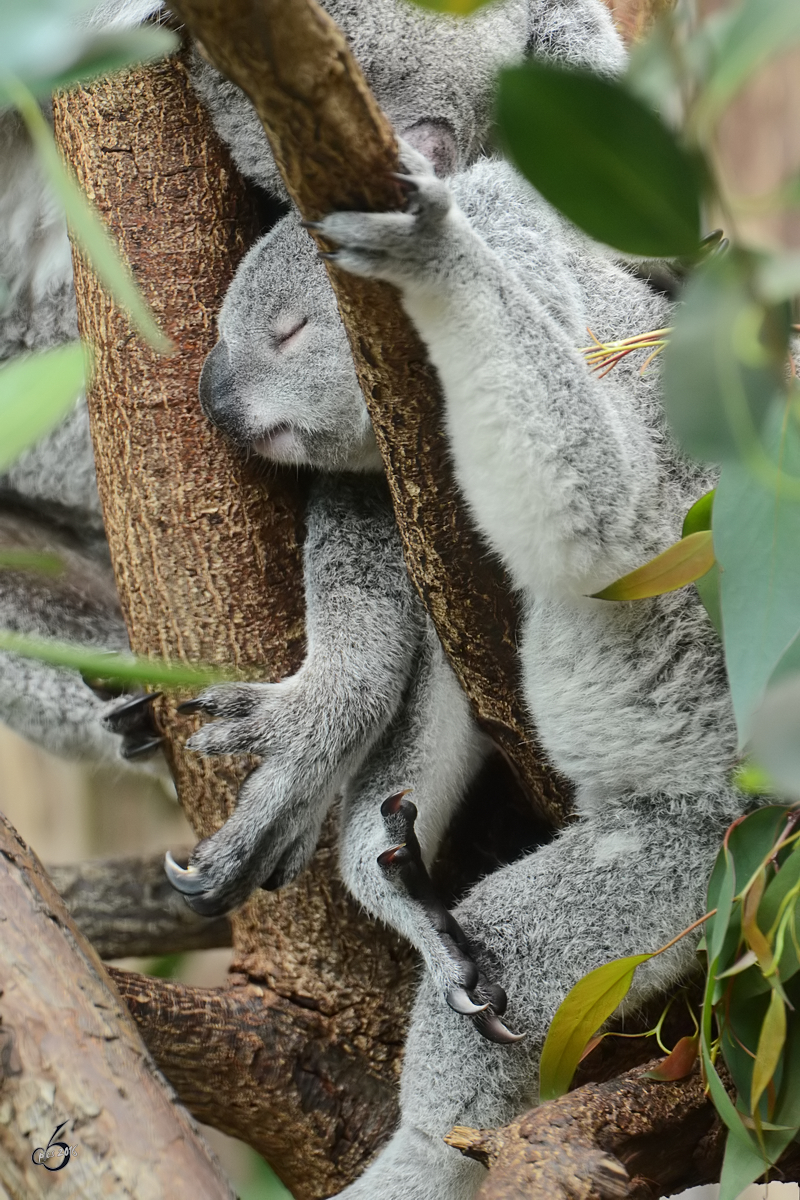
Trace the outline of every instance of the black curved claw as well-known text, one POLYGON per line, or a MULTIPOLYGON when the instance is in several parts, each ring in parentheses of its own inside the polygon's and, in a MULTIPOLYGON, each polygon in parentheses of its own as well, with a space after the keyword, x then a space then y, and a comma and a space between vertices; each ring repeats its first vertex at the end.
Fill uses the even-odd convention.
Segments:
POLYGON ((160 736, 145 738, 137 738, 127 735, 123 737, 123 742, 120 752, 122 758, 128 761, 132 761, 149 758, 155 754, 165 740, 160 736))
POLYGON ((410 865, 414 860, 412 853, 408 847, 404 844, 399 844, 384 851, 378 856, 377 861, 380 867, 387 872, 393 869, 398 869, 410 865))
POLYGON ((176 707, 176 712, 181 715, 191 715, 205 711, 204 706, 201 701, 196 699, 183 702, 176 707))
POLYGON ((155 733, 156 729, 152 719, 152 706, 155 700, 161 696, 161 691, 134 696, 115 706, 114 710, 106 715, 103 719, 103 723, 106 729, 116 734, 137 733, 155 733))
POLYGON ((489 1006, 489 1002, 479 1005, 472 1001, 465 989, 460 987, 451 987, 446 995, 446 1001, 450 1008, 461 1015, 465 1015, 474 1016, 485 1011, 489 1006))
POLYGON ((517 1034, 508 1029, 493 1010, 489 1008, 474 1018, 474 1023, 480 1034, 489 1041, 497 1044, 506 1045, 514 1044, 524 1039, 525 1034, 517 1034))

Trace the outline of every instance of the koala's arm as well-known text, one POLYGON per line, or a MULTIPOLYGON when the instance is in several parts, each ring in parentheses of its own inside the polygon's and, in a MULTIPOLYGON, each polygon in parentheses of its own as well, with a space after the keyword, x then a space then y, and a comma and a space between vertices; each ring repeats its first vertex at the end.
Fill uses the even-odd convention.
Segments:
POLYGON ((658 482, 658 467, 650 437, 634 405, 612 379, 600 381, 589 371, 568 330, 549 312, 550 293, 538 297, 534 285, 524 288, 517 273, 491 249, 454 204, 448 187, 430 173, 422 157, 406 150, 406 162, 416 175, 407 182, 410 196, 408 212, 377 214, 333 213, 320 224, 320 231, 340 247, 334 261, 346 270, 395 283, 442 379, 448 432, 459 482, 480 529, 511 570, 515 583, 535 596, 589 595, 640 563, 649 532, 642 527, 643 513, 658 482))
POLYGON ((323 819, 333 797, 361 763, 396 712, 407 687, 413 659, 424 628, 424 613, 406 573, 385 480, 366 477, 321 478, 310 497, 305 552, 308 655, 297 674, 274 684, 230 684, 210 688, 194 703, 197 709, 222 718, 203 727, 190 741, 190 748, 209 754, 252 753, 265 758, 242 786, 234 813, 218 833, 198 845, 192 857, 192 905, 204 913, 225 911, 239 903, 258 885, 279 886, 297 874, 312 855, 323 819))

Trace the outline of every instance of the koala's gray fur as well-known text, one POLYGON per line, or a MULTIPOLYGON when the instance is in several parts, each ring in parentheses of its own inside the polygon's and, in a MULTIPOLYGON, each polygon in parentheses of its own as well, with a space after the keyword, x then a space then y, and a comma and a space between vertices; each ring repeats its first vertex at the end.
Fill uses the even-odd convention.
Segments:
MULTIPOLYGON (((460 486, 486 541, 501 555, 520 592, 526 613, 520 651, 527 702, 550 761, 574 783, 580 820, 548 846, 480 882, 456 911, 485 974, 500 981, 509 995, 508 1021, 528 1037, 513 1051, 481 1042, 468 1025, 431 1001, 435 981, 425 980, 417 1002, 404 1065, 401 1127, 371 1169, 342 1194, 350 1200, 467 1200, 480 1186, 482 1172, 445 1148, 440 1138, 454 1124, 494 1127, 536 1100, 537 1061, 550 1020, 568 988, 586 971, 615 956, 655 949, 701 915, 707 881, 724 829, 752 803, 730 784, 737 743, 720 644, 693 588, 630 605, 591 600, 591 595, 678 539, 687 508, 714 483, 711 472, 685 459, 671 441, 660 404, 658 372, 639 377, 636 364, 623 363, 604 381, 591 374, 578 350, 588 326, 601 338, 618 338, 669 323, 667 303, 562 221, 505 164, 484 161, 453 181, 451 190, 412 149, 403 154, 410 173, 408 212, 383 214, 335 213, 320 223, 324 235, 337 245, 339 267, 395 284, 444 384, 448 433, 460 486), (561 280, 561 295, 553 297, 553 277, 561 280)), ((635 1005, 692 968, 694 942, 690 937, 637 973, 630 1003, 635 1005)))
MULTIPOLYGON (((404 0, 321 0, 322 5, 345 34, 373 92, 398 133, 430 157, 442 174, 464 167, 491 146, 492 98, 498 68, 532 54, 612 73, 622 70, 626 58, 607 7, 597 0, 499 0, 465 20, 427 12, 404 0)), ((274 195, 286 195, 261 124, 244 93, 195 54, 192 83, 209 110, 220 137, 229 145, 240 171, 274 195)))

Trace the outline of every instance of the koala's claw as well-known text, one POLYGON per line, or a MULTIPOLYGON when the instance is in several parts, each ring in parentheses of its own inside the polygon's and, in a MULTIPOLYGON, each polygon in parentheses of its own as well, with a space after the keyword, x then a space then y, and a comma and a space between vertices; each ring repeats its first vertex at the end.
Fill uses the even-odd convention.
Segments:
POLYGON ((162 744, 163 740, 153 720, 152 705, 161 692, 137 695, 114 702, 102 718, 103 727, 121 738, 120 756, 127 761, 132 761, 152 757, 162 744))
POLYGON ((150 757, 162 746, 164 739, 160 736, 141 739, 125 735, 120 753, 124 760, 133 761, 150 757))
POLYGON ((464 988, 455 986, 449 989, 446 995, 446 1001, 450 1008, 461 1015, 468 1015, 473 1016, 483 1012, 489 1008, 489 1002, 480 1005, 473 1002, 464 988))
POLYGON ((171 885, 186 897, 197 896, 206 890, 206 881, 202 872, 191 865, 182 868, 174 859, 169 850, 165 853, 164 870, 171 885))
POLYGON ((524 1039, 525 1034, 517 1034, 508 1029, 497 1014, 489 1006, 486 1011, 481 1013, 474 1018, 474 1023, 484 1038, 497 1044, 506 1045, 514 1044, 524 1039))
POLYGON ((472 1018, 477 1029, 487 1040, 501 1044, 512 1044, 524 1037, 509 1030, 500 1019, 507 1006, 506 992, 497 984, 491 984, 482 977, 472 957, 472 948, 466 934, 438 896, 423 861, 414 827, 418 809, 408 797, 410 789, 406 789, 388 797, 381 805, 381 812, 387 831, 396 843, 378 855, 378 863, 387 875, 396 877, 413 899, 421 904, 441 942, 443 951, 452 965, 456 966, 461 977, 459 982, 448 988, 445 998, 448 1004, 455 1012, 472 1018), (478 989, 478 1000, 470 995, 478 989))

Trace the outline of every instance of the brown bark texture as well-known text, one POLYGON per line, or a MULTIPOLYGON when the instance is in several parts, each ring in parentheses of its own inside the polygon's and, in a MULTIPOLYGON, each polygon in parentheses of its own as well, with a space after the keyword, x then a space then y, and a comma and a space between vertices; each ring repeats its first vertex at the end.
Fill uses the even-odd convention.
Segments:
MULTIPOLYGON (((113 978, 124 997, 156 1062, 174 1085, 183 1103, 201 1120, 243 1140, 273 1162, 276 1146, 298 1140, 297 1154, 281 1163, 283 1180, 296 1197, 329 1195, 340 1190, 345 1180, 359 1175, 377 1148, 392 1132, 397 1118, 394 1081, 366 1071, 359 1056, 344 1040, 331 1038, 327 1021, 301 997, 285 997, 240 975, 225 989, 196 988, 109 968, 113 978), (288 1060, 293 1063, 293 1081, 290 1087, 279 1064, 288 1060)), ((402 1046, 402 1032, 389 1026, 386 1039, 394 1038, 397 1053, 402 1046)))
MULTIPOLYGON (((145 856, 118 858, 47 867, 49 876, 75 922, 101 958, 108 959, 136 956, 154 956, 231 946, 232 933, 229 918, 211 920, 197 916, 170 885, 164 872, 162 854, 145 856)), ((173 851, 179 862, 188 858, 188 850, 181 854, 173 851)))
MULTIPOLYGON (((651 1061, 606 1082, 587 1084, 526 1114, 502 1129, 483 1131, 457 1127, 445 1138, 450 1145, 487 1166, 490 1172, 476 1200, 653 1200, 718 1180, 727 1132, 707 1095, 699 1069, 679 1083, 647 1079, 647 1072, 659 1064, 651 1061)), ((789 1149, 773 1177, 797 1180, 800 1157, 797 1146, 789 1149)), ((722 1079, 731 1091, 730 1079, 720 1065, 722 1079)))
MULTIPOLYGON (((436 625, 439 636, 478 717, 514 765, 541 817, 560 825, 570 810, 566 790, 542 759, 521 698, 516 651, 517 618, 506 578, 469 522, 458 499, 442 427, 441 391, 424 349, 391 286, 348 276, 332 267, 330 276, 387 472, 409 572, 436 625)), ((402 208, 403 196, 390 173, 398 168, 393 131, 377 106, 338 28, 313 0, 177 0, 172 6, 218 67, 245 90, 258 111, 290 195, 305 219, 315 220, 330 210, 402 208)))
MULTIPOLYGON (((55 105, 58 141, 111 230, 176 350, 161 360, 143 344, 84 263, 75 256, 80 332, 96 345, 96 367, 89 398, 100 489, 114 568, 133 647, 138 651, 259 669, 261 677, 279 677, 298 666, 302 650, 302 585, 298 544, 299 496, 295 478, 272 472, 266 480, 238 460, 202 416, 196 396, 202 360, 214 342, 213 320, 236 263, 258 226, 245 192, 189 87, 183 63, 174 60, 62 94, 55 105)), ((238 1134, 247 1138, 258 1123, 258 1145, 302 1200, 340 1191, 357 1167, 353 1158, 339 1153, 341 1116, 352 1103, 352 1089, 385 1086, 391 1094, 385 1128, 394 1117, 394 1090, 416 965, 408 948, 356 911, 337 878, 331 825, 312 869, 277 895, 260 892, 232 917, 236 969, 309 1015, 318 1042, 349 1058, 354 1068, 311 1088, 295 1056, 298 1038, 275 1041, 269 1063, 273 1086, 252 1097, 254 1117, 238 1134), (284 1121, 282 1111, 297 1113, 297 1124, 284 1121)), ((243 768, 231 760, 201 760, 180 750, 196 722, 174 717, 174 695, 158 703, 182 802, 199 835, 218 829, 233 804, 243 768)), ((217 1038, 229 1038, 228 1075, 197 1069, 203 1119, 228 1128, 248 1079, 235 1055, 239 1042, 233 1024, 217 1038)), ((192 1033, 192 1054, 206 1043, 202 1027, 192 1033)))
MULTIPOLYGON (((0 1194, 13 1200, 38 1200, 57 1192, 63 1198, 119 1197, 230 1200, 232 1194, 192 1122, 148 1056, 129 1013, 110 982, 97 955, 76 926, 37 859, 4 818, 0 817, 0 1194), (60 1123, 67 1122, 56 1140, 78 1148, 58 1173, 31 1159, 38 1147, 44 1149, 60 1123)), ((46 1159, 52 1169, 64 1158, 46 1159)))

